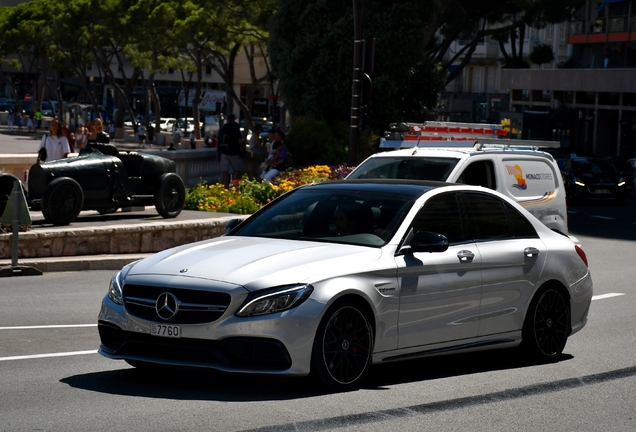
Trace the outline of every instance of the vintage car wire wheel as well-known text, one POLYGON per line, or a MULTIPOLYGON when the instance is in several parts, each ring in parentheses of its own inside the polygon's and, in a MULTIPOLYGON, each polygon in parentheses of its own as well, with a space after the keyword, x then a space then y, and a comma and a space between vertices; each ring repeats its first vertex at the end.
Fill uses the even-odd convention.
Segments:
POLYGON ((41 209, 46 220, 55 225, 67 225, 75 220, 82 209, 83 203, 83 192, 81 187, 78 182, 71 178, 67 177, 61 177, 54 180, 46 186, 42 196, 41 209))
POLYGON ((554 288, 548 288, 538 293, 532 301, 524 324, 522 338, 522 345, 530 356, 544 360, 553 360, 563 352, 566 344, 570 329, 570 314, 568 305, 562 294, 554 288))
POLYGON ((312 373, 319 382, 334 390, 343 390, 357 385, 366 372, 371 362, 373 346, 373 331, 368 319, 355 302, 345 301, 332 306, 325 315, 317 331, 312 354, 312 373))
POLYGON ((174 173, 166 173, 161 176, 155 196, 155 206, 159 214, 165 218, 173 218, 179 215, 183 208, 185 200, 185 186, 181 177, 174 173))

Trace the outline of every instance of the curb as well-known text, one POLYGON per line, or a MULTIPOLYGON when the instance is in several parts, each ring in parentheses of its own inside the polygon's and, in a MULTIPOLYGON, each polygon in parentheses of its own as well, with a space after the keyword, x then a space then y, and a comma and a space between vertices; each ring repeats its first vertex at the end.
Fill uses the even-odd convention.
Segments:
MULTIPOLYGON (((105 255, 65 257, 53 257, 29 259, 22 259, 18 260, 18 266, 26 266, 36 268, 44 273, 99 270, 111 270, 116 271, 130 263, 150 256, 153 254, 119 254, 117 255, 105 255)), ((11 267, 11 261, 4 260, 0 260, 0 267, 11 267)))

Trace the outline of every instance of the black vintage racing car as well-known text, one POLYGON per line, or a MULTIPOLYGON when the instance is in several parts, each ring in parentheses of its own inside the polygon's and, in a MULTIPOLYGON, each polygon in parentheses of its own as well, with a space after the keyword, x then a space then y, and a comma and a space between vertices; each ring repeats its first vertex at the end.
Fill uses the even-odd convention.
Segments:
POLYGON ((55 225, 66 225, 74 221, 82 210, 96 210, 103 214, 111 213, 122 207, 154 205, 160 215, 166 218, 175 218, 183 209, 185 198, 185 188, 183 180, 176 172, 176 165, 174 161, 158 156, 134 152, 121 152, 112 144, 92 143, 76 157, 61 159, 34 165, 30 168, 28 178, 28 202, 32 210, 41 210, 46 220, 55 225))

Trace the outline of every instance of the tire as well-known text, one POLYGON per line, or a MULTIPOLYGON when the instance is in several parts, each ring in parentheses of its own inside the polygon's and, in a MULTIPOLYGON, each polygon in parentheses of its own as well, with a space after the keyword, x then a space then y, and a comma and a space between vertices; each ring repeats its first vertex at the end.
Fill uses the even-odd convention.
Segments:
POLYGON ((183 208, 185 200, 185 187, 182 178, 174 173, 166 173, 161 176, 157 190, 155 194, 155 206, 159 214, 165 218, 173 218, 179 215, 183 208))
POLYGON ((77 217, 82 209, 83 203, 83 192, 81 186, 74 179, 67 177, 61 177, 54 180, 46 186, 42 196, 41 209, 46 220, 51 223, 58 226, 67 225, 74 221, 77 217))
POLYGON ((568 303, 564 297, 558 290, 550 287, 538 292, 532 300, 525 319, 522 334, 522 348, 531 358, 542 361, 550 361, 556 359, 564 350, 570 330, 570 312, 568 303))
POLYGON ((345 301, 334 304, 327 312, 319 325, 313 345, 311 373, 318 383, 332 390, 341 391, 356 387, 365 375, 371 362, 374 342, 374 334, 368 319, 357 303, 352 301, 345 301))

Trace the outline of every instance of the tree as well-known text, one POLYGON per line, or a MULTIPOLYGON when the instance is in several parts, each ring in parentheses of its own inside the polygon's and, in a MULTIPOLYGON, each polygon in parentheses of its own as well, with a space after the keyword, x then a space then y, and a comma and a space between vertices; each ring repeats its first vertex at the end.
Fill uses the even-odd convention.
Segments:
MULTIPOLYGON (((352 55, 353 19, 351 3, 332 0, 320 2, 305 2, 301 0, 281 0, 271 23, 271 36, 268 47, 275 76, 280 80, 280 92, 292 116, 307 116, 332 123, 346 121, 350 112, 352 55)), ((366 123, 377 130, 383 130, 392 122, 409 120, 420 121, 425 119, 427 109, 436 103, 437 92, 444 87, 446 72, 426 55, 423 29, 427 23, 427 12, 433 2, 374 0, 367 5, 366 38, 375 37, 375 69, 372 76, 373 86, 366 123)))
POLYGON ((427 36, 426 51, 438 61, 444 61, 452 43, 460 37, 467 42, 461 51, 450 56, 450 60, 444 62, 444 68, 453 65, 462 57, 462 60, 448 77, 447 83, 453 81, 469 62, 477 44, 486 37, 491 37, 498 41, 506 66, 511 67, 527 67, 524 58, 524 39, 526 27, 542 28, 551 23, 559 23, 567 20, 574 10, 585 4, 585 0, 483 0, 476 2, 469 0, 435 0, 436 7, 431 8, 432 14, 431 23, 426 30, 427 36), (510 41, 510 53, 504 46, 510 41))
POLYGON ((536 46, 530 54, 529 59, 534 63, 540 66, 545 63, 549 63, 555 59, 553 51, 551 46, 544 44, 536 46))

